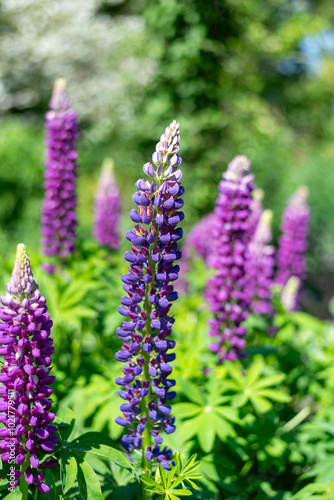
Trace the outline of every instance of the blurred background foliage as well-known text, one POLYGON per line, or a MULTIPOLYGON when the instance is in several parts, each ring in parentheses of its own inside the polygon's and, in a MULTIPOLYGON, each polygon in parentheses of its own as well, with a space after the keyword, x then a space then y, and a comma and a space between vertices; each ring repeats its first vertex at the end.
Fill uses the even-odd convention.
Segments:
MULTIPOLYGON (((334 62, 334 12, 331 0, 213 0, 207 3, 200 0, 88 0, 84 2, 77 0, 1 0, 0 5, 0 103, 1 123, 0 146, 0 250, 2 255, 13 250, 20 239, 37 251, 39 243, 39 208, 42 195, 43 155, 43 120, 55 77, 66 77, 70 97, 81 118, 79 199, 80 235, 84 239, 91 234, 93 197, 100 166, 105 155, 113 158, 123 198, 124 215, 130 209, 134 182, 140 175, 142 165, 149 159, 159 134, 173 118, 179 120, 181 129, 186 213, 185 228, 189 227, 214 207, 218 183, 227 163, 237 154, 246 154, 250 158, 257 185, 265 190, 264 205, 274 210, 274 234, 276 239, 282 209, 298 184, 309 185, 312 214, 307 286, 303 298, 304 308, 320 316, 327 317, 334 275, 334 202, 333 90, 334 62)), ((125 216, 123 231, 129 226, 125 216)))

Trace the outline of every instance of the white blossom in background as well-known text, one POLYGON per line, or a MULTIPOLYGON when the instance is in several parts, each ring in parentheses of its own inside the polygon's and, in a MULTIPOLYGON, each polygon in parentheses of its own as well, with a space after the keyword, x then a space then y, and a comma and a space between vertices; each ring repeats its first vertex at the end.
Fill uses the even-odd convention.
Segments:
MULTIPOLYGON (((111 122, 128 118, 132 113, 132 109, 141 97, 143 90, 154 74, 154 62, 145 57, 143 48, 147 43, 143 20, 138 16, 110 16, 98 12, 102 2, 97 0, 2 0, 1 5, 2 29, 0 33, 0 114, 14 107, 20 110, 34 106, 47 99, 54 80, 62 76, 67 80, 72 102, 82 118, 107 121, 107 128, 113 126, 111 122)), ((119 4, 123 1, 113 1, 108 4, 119 4)))

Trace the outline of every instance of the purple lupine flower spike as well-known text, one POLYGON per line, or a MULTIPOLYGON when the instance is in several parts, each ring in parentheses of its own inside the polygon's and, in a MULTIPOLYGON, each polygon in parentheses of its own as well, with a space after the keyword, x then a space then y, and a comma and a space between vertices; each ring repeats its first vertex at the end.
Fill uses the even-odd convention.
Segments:
POLYGON ((0 328, 0 353, 4 358, 4 363, 1 368, 0 381, 3 385, 0 388, 0 421, 4 423, 4 427, 0 429, 0 453, 3 464, 14 459, 18 469, 15 474, 17 485, 23 471, 25 481, 36 486, 39 491, 46 493, 50 490, 44 482, 45 474, 42 470, 57 464, 54 460, 47 459, 41 464, 36 456, 40 450, 52 453, 58 438, 54 435, 58 429, 52 425, 55 416, 51 411, 51 395, 53 390, 50 386, 56 377, 50 375, 51 355, 54 351, 53 342, 50 333, 52 322, 48 313, 45 299, 41 294, 31 272, 30 261, 25 245, 19 243, 12 277, 7 286, 7 293, 1 297, 0 328))
POLYGON ((263 206, 262 202, 264 195, 263 189, 257 188, 252 192, 252 201, 250 207, 251 212, 248 219, 249 229, 249 233, 251 239, 254 234, 260 219, 261 215, 263 211, 263 206))
POLYGON ((219 360, 233 360, 242 355, 242 351, 245 346, 246 327, 242 324, 248 315, 249 305, 249 298, 245 288, 245 263, 247 259, 249 236, 249 225, 248 220, 252 198, 251 194, 254 188, 253 181, 253 175, 249 174, 250 162, 245 156, 236 156, 229 165, 227 171, 223 173, 223 179, 219 185, 219 195, 216 208, 217 222, 214 235, 215 239, 215 252, 212 265, 216 268, 216 275, 209 280, 206 293, 211 312, 215 317, 209 320, 209 335, 218 339, 209 345, 210 349, 218 355, 219 360))
POLYGON ((139 179, 136 184, 137 191, 132 198, 138 208, 131 211, 130 215, 135 227, 126 233, 126 238, 132 243, 131 250, 125 253, 125 258, 130 265, 128 273, 121 276, 127 296, 122 297, 119 312, 127 318, 117 330, 118 337, 124 342, 122 349, 115 354, 116 359, 126 364, 123 369, 124 376, 116 379, 116 383, 126 388, 118 393, 124 401, 120 408, 125 417, 116 419, 117 424, 127 427, 127 432, 121 440, 125 449, 130 452, 134 449, 143 449, 143 467, 150 467, 150 462, 155 459, 168 469, 167 461, 171 459, 171 450, 159 447, 163 443, 162 431, 169 434, 175 431, 174 418, 170 416, 171 410, 170 402, 176 395, 174 390, 175 380, 168 378, 172 371, 171 363, 175 358, 175 354, 169 351, 175 347, 175 341, 169 339, 174 321, 169 314, 171 304, 179 296, 172 285, 178 277, 179 269, 177 262, 181 256, 178 245, 183 233, 178 224, 184 219, 182 195, 185 189, 179 184, 183 174, 179 168, 181 161, 179 154, 179 125, 174 120, 162 135, 151 161, 142 167, 151 180, 139 179))
MULTIPOLYGON (((306 273, 306 253, 308 245, 307 240, 309 228, 309 221, 310 217, 309 208, 307 201, 308 195, 308 189, 302 185, 295 192, 291 198, 283 214, 281 226, 282 234, 279 239, 279 248, 277 258, 277 273, 275 281, 282 286, 286 285, 290 277, 295 275, 299 280, 299 285, 298 296, 306 273)), ((297 296, 295 304, 296 310, 299 305, 299 297, 297 296)))
POLYGON ((112 249, 116 250, 120 247, 119 234, 119 228, 121 204, 120 193, 113 171, 113 163, 111 159, 106 159, 104 162, 99 180, 95 198, 95 212, 94 237, 100 245, 109 247, 112 249))
POLYGON ((247 284, 246 288, 248 296, 251 301, 251 308, 254 314, 265 314, 270 316, 272 313, 272 303, 271 305, 272 294, 271 287, 273 283, 273 273, 275 262, 274 256, 275 252, 274 246, 270 244, 272 239, 271 225, 273 214, 271 210, 264 210, 258 223, 253 237, 249 245, 249 256, 245 266, 247 278, 247 284))
MULTIPOLYGON (((76 202, 77 153, 76 140, 79 134, 77 114, 70 106, 70 102, 67 97, 65 80, 60 79, 55 82, 52 98, 50 102, 50 110, 46 115, 46 143, 45 180, 44 184, 45 194, 42 206, 41 228, 42 238, 41 242, 44 255, 51 256, 63 263, 75 250, 76 229, 77 225, 76 202)), ((48 263, 43 266, 47 272, 53 272, 54 266, 48 263)))
POLYGON ((185 246, 189 253, 189 249, 194 249, 197 254, 201 257, 208 266, 210 266, 210 261, 212 256, 214 244, 214 229, 217 223, 217 217, 215 212, 212 212, 203 217, 200 221, 195 224, 189 233, 187 237, 185 242, 185 246))

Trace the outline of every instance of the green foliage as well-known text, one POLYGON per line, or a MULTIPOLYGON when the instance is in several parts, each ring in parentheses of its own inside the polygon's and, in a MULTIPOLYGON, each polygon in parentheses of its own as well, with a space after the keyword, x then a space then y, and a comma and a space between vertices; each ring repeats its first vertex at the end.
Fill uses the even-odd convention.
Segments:
POLYGON ((289 395, 280 390, 271 388, 281 383, 285 377, 285 373, 275 373, 266 377, 260 378, 264 368, 264 359, 257 355, 253 360, 246 374, 242 376, 241 366, 236 363, 231 363, 225 364, 232 380, 227 383, 227 387, 237 393, 232 400, 232 404, 237 407, 245 406, 248 401, 252 404, 255 410, 259 413, 267 413, 273 406, 271 401, 286 403, 290 400, 289 395))
POLYGON ((164 468, 160 465, 155 474, 155 480, 145 475, 142 476, 141 481, 148 487, 144 488, 150 493, 154 495, 160 495, 156 500, 176 500, 184 496, 191 496, 192 492, 186 488, 186 483, 196 490, 200 489, 193 480, 200 479, 202 475, 194 472, 200 467, 200 463, 196 462, 196 455, 193 455, 183 467, 182 452, 175 453, 175 459, 176 465, 171 467, 170 471, 166 472, 164 468))
POLYGON ((175 416, 188 419, 181 426, 181 433, 188 439, 197 436, 201 449, 207 453, 212 450, 217 436, 223 441, 230 437, 235 437, 236 433, 232 423, 239 423, 238 413, 236 409, 227 404, 231 400, 231 396, 227 396, 222 394, 226 390, 226 386, 212 376, 208 380, 205 386, 205 390, 201 391, 191 382, 179 380, 180 387, 183 394, 193 402, 178 403, 173 406, 173 412, 175 416))
POLYGON ((334 499, 334 481, 329 483, 315 484, 311 484, 306 486, 290 499, 293 500, 303 500, 309 498, 316 500, 320 500, 324 498, 330 499, 334 499))
POLYGON ((114 448, 114 443, 106 434, 95 432, 88 432, 74 439, 70 440, 72 434, 74 430, 74 414, 68 409, 59 412, 55 422, 58 428, 60 440, 53 454, 59 458, 61 486, 63 497, 75 486, 76 480, 82 500, 97 500, 105 498, 102 493, 99 479, 95 472, 93 467, 86 461, 86 457, 93 456, 103 460, 110 461, 120 467, 133 470, 132 464, 126 456, 120 451, 114 448))

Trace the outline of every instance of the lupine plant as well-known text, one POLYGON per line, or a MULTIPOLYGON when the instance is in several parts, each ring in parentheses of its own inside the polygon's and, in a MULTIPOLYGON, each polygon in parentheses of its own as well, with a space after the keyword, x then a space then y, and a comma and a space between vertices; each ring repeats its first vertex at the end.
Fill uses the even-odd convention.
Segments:
POLYGON ((76 202, 77 153, 76 140, 79 134, 78 129, 78 120, 76 112, 72 109, 66 93, 66 82, 62 78, 55 82, 49 110, 46 115, 46 143, 45 180, 44 184, 45 194, 42 206, 41 228, 42 238, 41 242, 44 255, 53 257, 53 262, 43 264, 44 270, 52 274, 55 270, 55 266, 64 263, 75 250, 76 230, 77 225, 76 202))
MULTIPOLYGON (((182 229, 176 227, 185 216, 181 210, 183 204, 182 195, 185 189, 179 184, 183 174, 179 168, 181 161, 179 154, 179 125, 174 120, 162 135, 150 162, 144 165, 143 170, 152 180, 139 179, 136 184, 137 191, 132 198, 138 208, 130 211, 130 216, 135 225, 125 236, 132 243, 131 251, 126 251, 125 258, 130 265, 128 273, 122 276, 126 296, 122 297, 119 313, 127 318, 117 330, 118 337, 124 342, 122 349, 116 353, 116 359, 124 363, 123 376, 116 379, 117 384, 123 386, 125 390, 120 390, 119 395, 125 401, 120 408, 124 416, 116 419, 117 423, 127 428, 127 432, 121 440, 123 446, 128 452, 139 450, 142 457, 142 469, 151 471, 153 461, 157 461, 168 470, 172 453, 171 449, 161 447, 163 440, 162 431, 168 434, 175 432, 174 418, 170 416, 171 410, 170 402, 176 395, 174 390, 175 380, 168 378, 172 371, 171 361, 175 360, 175 354, 169 351, 175 347, 175 341, 169 339, 174 321, 170 314, 171 302, 177 299, 178 295, 172 284, 178 277, 179 267, 175 262, 182 256, 177 243, 182 237, 182 229)), ((145 490, 142 498, 149 498, 145 490)))
POLYGON ((273 276, 275 261, 274 255, 275 249, 271 242, 272 238, 271 225, 273 214, 271 210, 265 210, 262 214, 258 223, 252 239, 249 245, 249 255, 246 264, 247 283, 246 287, 251 303, 251 307, 254 314, 260 314, 271 315, 272 311, 272 293, 271 288, 273 281, 273 276))
POLYGON ((216 216, 215 212, 212 212, 203 217, 197 224, 195 224, 187 236, 185 242, 186 248, 188 251, 192 249, 196 252, 196 254, 202 258, 209 267, 210 265, 210 260, 212 256, 212 252, 214 244, 214 229, 216 225, 216 216))
POLYGON ((7 293, 1 297, 2 306, 0 316, 2 321, 0 325, 0 354, 4 356, 4 363, 1 369, 0 380, 3 385, 1 389, 0 418, 4 425, 0 430, 1 440, 0 444, 1 462, 10 464, 9 485, 13 490, 19 482, 23 500, 27 500, 28 486, 34 484, 39 491, 47 493, 49 488, 44 481, 46 468, 57 466, 58 461, 51 457, 41 461, 37 456, 40 450, 51 454, 59 437, 55 436, 58 427, 52 425, 55 415, 51 412, 52 402, 50 398, 53 390, 50 386, 56 378, 50 374, 51 366, 51 356, 54 350, 53 343, 50 333, 52 322, 47 311, 46 300, 41 294, 32 274, 29 257, 25 245, 19 243, 12 277, 7 286, 7 293))
POLYGON ((218 339, 208 346, 218 356, 218 360, 233 360, 242 355, 242 351, 246 344, 244 338, 247 329, 242 323, 247 318, 250 301, 245 289, 245 265, 248 254, 249 232, 248 218, 250 214, 250 207, 252 200, 251 194, 254 188, 253 181, 253 175, 248 173, 250 168, 250 163, 245 156, 236 156, 228 166, 227 171, 223 173, 223 178, 219 185, 220 192, 215 210, 217 218, 217 222, 214 235, 215 239, 215 253, 213 259, 213 265, 216 269, 216 275, 209 280, 207 287, 207 298, 213 318, 209 320, 209 336, 218 339))
MULTIPOLYGON (((279 239, 279 246, 277 258, 277 273, 275 281, 282 286, 286 285, 290 277, 294 276, 298 278, 299 282, 298 292, 299 292, 306 274, 306 253, 308 245, 307 241, 310 215, 307 201, 308 195, 308 189, 302 185, 295 192, 289 201, 282 218, 281 228, 282 234, 279 239)), ((299 305, 299 297, 296 297, 295 308, 298 309, 299 305)))
POLYGON ((120 244, 119 235, 119 230, 121 203, 120 193, 113 170, 113 163, 111 159, 106 159, 103 164, 95 196, 94 219, 94 237, 101 246, 106 246, 112 249, 117 250, 120 244))

